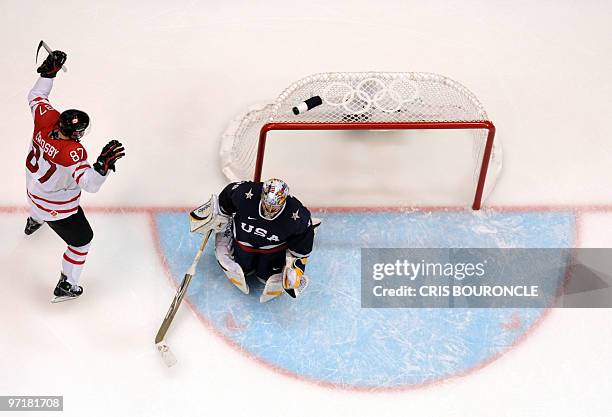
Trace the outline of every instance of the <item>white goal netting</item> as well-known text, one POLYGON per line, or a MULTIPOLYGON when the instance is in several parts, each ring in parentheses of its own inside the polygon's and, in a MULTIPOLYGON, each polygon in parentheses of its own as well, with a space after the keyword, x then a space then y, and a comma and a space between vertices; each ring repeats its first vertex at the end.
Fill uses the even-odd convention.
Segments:
MULTIPOLYGON (((254 176, 260 132, 264 125, 270 123, 302 123, 312 126, 335 123, 344 125, 372 123, 371 130, 385 130, 385 125, 404 122, 433 123, 489 121, 488 117, 483 107, 474 94, 460 84, 444 76, 428 73, 355 72, 351 73, 322 73, 307 77, 291 85, 272 103, 253 107, 232 122, 223 135, 220 153, 223 173, 232 181, 250 179, 254 176)), ((472 151, 474 170, 474 184, 477 183, 488 133, 487 129, 471 129, 470 133, 473 137, 472 151)), ((491 155, 483 199, 491 189, 501 168, 501 143, 496 139, 491 155)))

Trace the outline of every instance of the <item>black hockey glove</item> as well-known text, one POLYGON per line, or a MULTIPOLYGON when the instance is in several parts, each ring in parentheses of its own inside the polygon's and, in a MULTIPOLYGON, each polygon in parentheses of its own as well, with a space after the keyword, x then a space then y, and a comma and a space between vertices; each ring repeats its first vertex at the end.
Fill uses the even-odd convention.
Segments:
POLYGON ((43 63, 38 67, 37 72, 40 73, 41 77, 48 78, 55 78, 57 73, 65 62, 67 57, 65 53, 61 51, 57 50, 49 54, 43 63))
POLYGON ((122 158, 125 154, 125 150, 123 146, 119 141, 115 140, 111 140, 108 144, 104 146, 100 155, 95 162, 92 167, 102 176, 106 176, 109 170, 115 171, 115 163, 118 159, 122 158))

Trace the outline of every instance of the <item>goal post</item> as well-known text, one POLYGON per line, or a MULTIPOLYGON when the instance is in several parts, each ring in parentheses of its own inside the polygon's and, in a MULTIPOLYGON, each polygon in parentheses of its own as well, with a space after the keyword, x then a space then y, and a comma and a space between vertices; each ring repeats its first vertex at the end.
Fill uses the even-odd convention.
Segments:
POLYGON ((499 141, 495 141, 495 126, 488 118, 484 108, 473 94, 459 83, 439 75, 426 73, 323 73, 304 78, 286 89, 274 103, 254 108, 233 122, 223 136, 221 151, 223 171, 230 180, 253 179, 260 182, 265 157, 268 134, 273 131, 386 130, 464 130, 472 133, 473 140, 472 151, 474 162, 474 195, 471 206, 474 211, 480 209, 483 200, 492 188, 501 169, 501 147, 499 141))
POLYGON ((261 181, 266 142, 267 136, 270 131, 283 130, 371 130, 382 129, 386 130, 445 129, 487 129, 487 134, 486 141, 478 176, 474 198, 471 206, 473 210, 479 210, 481 206, 484 188, 491 154, 493 147, 495 132, 495 127, 491 121, 475 121, 473 122, 405 122, 381 123, 291 123, 287 122, 283 123, 267 123, 262 126, 259 137, 253 178, 255 182, 261 181))

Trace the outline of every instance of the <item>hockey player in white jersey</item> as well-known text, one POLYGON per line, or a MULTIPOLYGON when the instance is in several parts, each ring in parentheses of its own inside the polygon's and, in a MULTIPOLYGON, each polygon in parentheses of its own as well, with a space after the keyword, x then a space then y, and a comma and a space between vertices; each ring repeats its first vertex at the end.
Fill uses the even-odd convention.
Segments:
POLYGON ((48 99, 56 75, 66 60, 66 54, 61 51, 52 51, 37 71, 41 75, 28 95, 28 99, 34 120, 34 131, 26 161, 26 184, 30 215, 27 220, 24 234, 31 235, 45 223, 66 242, 67 248, 63 255, 60 279, 54 291, 54 302, 75 298, 83 294, 83 288, 79 284, 79 279, 88 254, 93 236, 93 232, 79 203, 82 190, 92 193, 97 192, 108 177, 111 170, 115 171, 115 162, 125 154, 122 144, 115 140, 111 141, 105 146, 93 166, 88 163, 86 149, 79 143, 89 125, 89 117, 84 111, 72 109, 60 113, 51 106, 48 99))

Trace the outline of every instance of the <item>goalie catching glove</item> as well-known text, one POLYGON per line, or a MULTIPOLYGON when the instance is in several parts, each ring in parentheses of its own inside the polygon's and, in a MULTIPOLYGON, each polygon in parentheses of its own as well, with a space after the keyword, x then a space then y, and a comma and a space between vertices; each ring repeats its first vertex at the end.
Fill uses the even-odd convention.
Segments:
POLYGON ((210 199, 205 203, 191 212, 189 216, 190 224, 190 232, 195 232, 203 234, 207 233, 208 231, 219 232, 223 231, 231 221, 231 217, 224 214, 220 211, 217 195, 212 194, 210 199))
POLYGON ((282 285, 284 290, 293 298, 296 298, 305 288, 307 281, 307 276, 305 279, 304 270, 308 258, 297 258, 287 257, 286 264, 283 273, 282 285))
POLYGON ((284 290, 291 298, 296 298, 302 294, 308 286, 309 282, 308 276, 304 274, 304 268, 307 258, 295 258, 288 255, 286 258, 286 264, 282 273, 276 274, 269 277, 260 298, 260 302, 263 303, 275 298, 282 294, 284 290))

